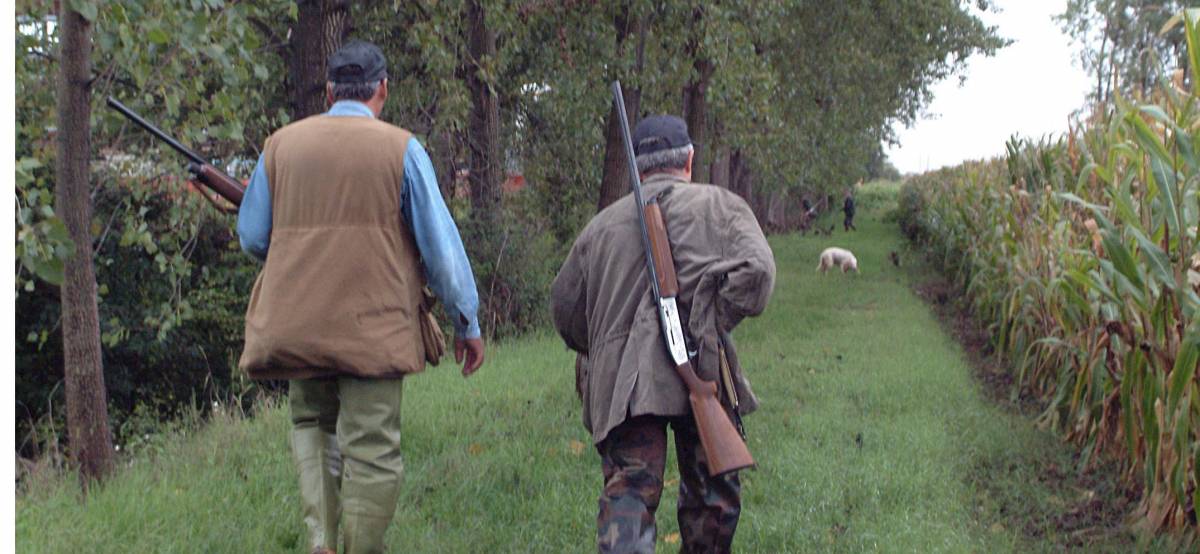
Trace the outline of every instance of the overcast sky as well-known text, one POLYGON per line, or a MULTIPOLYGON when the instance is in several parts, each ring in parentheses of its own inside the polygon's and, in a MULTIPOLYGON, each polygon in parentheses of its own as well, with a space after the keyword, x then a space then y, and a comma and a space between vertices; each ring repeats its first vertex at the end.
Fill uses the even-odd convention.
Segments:
POLYGON ((999 35, 1014 41, 994 56, 972 58, 965 73, 966 80, 960 88, 957 76, 934 86, 934 99, 927 109, 928 114, 910 128, 897 127, 900 144, 887 150, 890 160, 902 173, 919 172, 959 163, 964 160, 992 157, 1003 153, 1006 140, 1013 134, 1030 137, 1067 131, 1069 115, 1082 106, 1091 84, 1076 60, 1078 50, 1050 17, 1064 12, 1065 0, 997 0, 1001 13, 986 13, 982 17, 986 24, 998 26, 999 35))

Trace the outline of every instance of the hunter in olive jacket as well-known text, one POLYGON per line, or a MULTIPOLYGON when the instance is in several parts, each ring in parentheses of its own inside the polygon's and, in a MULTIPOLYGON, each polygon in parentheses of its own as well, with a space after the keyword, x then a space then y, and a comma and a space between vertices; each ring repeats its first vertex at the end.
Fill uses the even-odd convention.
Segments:
MULTIPOLYGON (((584 423, 597 445, 626 418, 642 415, 676 416, 690 413, 687 390, 667 357, 647 272, 634 199, 630 193, 598 213, 580 234, 552 286, 552 309, 555 326, 569 347, 581 354, 577 367, 584 423)), ((759 404, 740 368, 729 333, 745 317, 762 313, 773 289, 776 268, 772 252, 751 210, 742 198, 720 187, 690 183, 670 174, 650 175, 642 185, 645 198, 657 197, 664 217, 678 275, 681 320, 698 353, 694 369, 703 380, 718 381, 719 346, 724 343, 742 413, 752 412, 759 404)))

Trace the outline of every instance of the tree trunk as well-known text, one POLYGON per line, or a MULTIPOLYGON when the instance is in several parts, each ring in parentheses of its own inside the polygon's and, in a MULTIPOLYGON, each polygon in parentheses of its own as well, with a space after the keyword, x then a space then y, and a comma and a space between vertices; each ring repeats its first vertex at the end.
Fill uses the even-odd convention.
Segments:
POLYGON ((326 69, 328 57, 339 48, 351 29, 349 0, 301 0, 298 4, 298 20, 293 30, 288 58, 289 94, 290 113, 293 121, 326 111, 327 105, 326 83, 327 79, 326 69))
MULTIPOLYGON (((606 142, 601 185, 597 210, 601 210, 621 197, 630 190, 629 174, 621 129, 616 107, 611 105, 606 122, 606 142)), ((634 75, 639 76, 644 65, 645 25, 642 16, 631 16, 627 10, 621 10, 613 21, 617 36, 616 59, 623 59, 624 46, 629 35, 637 34, 634 75)), ((641 91, 639 87, 633 87, 622 90, 631 131, 639 118, 641 91)), ((615 71, 613 77, 619 77, 615 71)))
POLYGON ((458 159, 457 153, 459 141, 455 132, 444 130, 429 135, 432 148, 428 149, 438 177, 439 189, 448 203, 455 197, 457 191, 458 159))
POLYGON ((732 180, 731 155, 729 146, 721 146, 716 149, 711 166, 710 179, 710 183, 720 187, 730 189, 733 185, 732 180))
POLYGON ((762 195, 754 190, 754 175, 748 160, 741 149, 735 149, 730 156, 730 188, 747 202, 751 208, 761 228, 767 229, 767 213, 763 206, 762 195))
POLYGON ((470 172, 469 181, 473 220, 487 229, 496 218, 500 203, 501 171, 499 140, 499 101, 492 85, 485 80, 481 72, 487 61, 496 58, 496 37, 486 24, 486 13, 480 0, 468 0, 466 6, 468 59, 464 66, 465 79, 472 101, 468 130, 468 144, 470 152, 470 172))
POLYGON ((687 57, 692 60, 695 73, 683 89, 684 118, 695 149, 693 164, 693 181, 705 183, 710 181, 709 165, 710 149, 708 131, 708 110, 706 94, 715 67, 703 52, 704 31, 703 26, 703 5, 697 5, 693 10, 690 35, 685 50, 687 57))
POLYGON ((60 70, 57 92, 56 212, 63 220, 75 245, 75 253, 66 262, 61 294, 65 387, 70 451, 85 482, 102 478, 113 468, 113 446, 108 421, 98 318, 97 293, 93 264, 92 240, 90 227, 92 212, 89 178, 90 146, 90 86, 91 24, 78 13, 64 6, 61 12, 60 47, 60 70))
POLYGON ((1107 99, 1107 95, 1105 89, 1104 63, 1106 52, 1108 37, 1107 29, 1102 35, 1102 41, 1100 47, 1096 65, 1097 82, 1096 87, 1096 98, 1099 106, 1106 105, 1107 99))
POLYGON ((729 155, 728 171, 729 173, 729 184, 728 188, 740 196, 748 202, 750 201, 749 192, 749 168, 745 160, 741 148, 732 150, 729 155))

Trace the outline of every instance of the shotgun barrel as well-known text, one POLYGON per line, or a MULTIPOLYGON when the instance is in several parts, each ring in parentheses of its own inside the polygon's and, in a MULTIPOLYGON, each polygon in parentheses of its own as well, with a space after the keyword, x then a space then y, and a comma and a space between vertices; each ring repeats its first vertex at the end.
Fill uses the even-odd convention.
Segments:
POLYGON ((106 103, 131 121, 144 129, 190 160, 188 169, 192 174, 194 180, 204 185, 236 206, 240 206, 246 188, 241 183, 213 166, 197 153, 186 147, 113 97, 109 96, 106 103))
POLYGON ((677 373, 689 390, 689 399, 700 439, 705 452, 709 474, 715 476, 754 466, 754 461, 740 433, 734 425, 718 397, 716 384, 699 378, 693 369, 677 305, 679 288, 665 222, 656 199, 645 201, 642 196, 640 179, 620 82, 613 81, 612 91, 621 127, 630 175, 630 182, 636 203, 648 273, 666 347, 677 373))

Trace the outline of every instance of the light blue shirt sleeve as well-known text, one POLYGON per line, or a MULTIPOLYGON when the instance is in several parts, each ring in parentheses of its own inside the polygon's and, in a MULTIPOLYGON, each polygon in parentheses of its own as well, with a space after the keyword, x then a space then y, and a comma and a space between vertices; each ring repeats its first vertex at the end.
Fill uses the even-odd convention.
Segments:
POLYGON ((458 230, 441 195, 430 158, 416 137, 409 140, 404 162, 404 184, 402 192, 402 212, 412 231, 424 266, 428 283, 445 307, 452 320, 458 337, 463 338, 477 338, 481 335, 477 314, 479 302, 474 276, 458 230))
POLYGON ((246 252, 261 260, 265 261, 269 247, 272 224, 272 217, 270 191, 263 161, 264 156, 260 155, 239 209, 237 221, 237 231, 241 248, 246 252))

